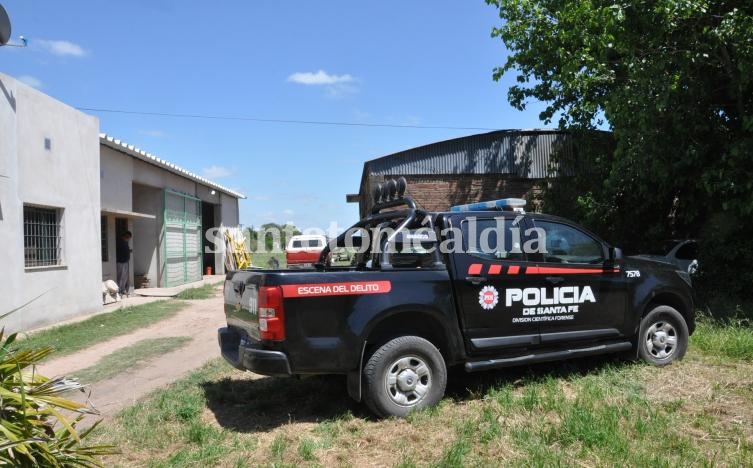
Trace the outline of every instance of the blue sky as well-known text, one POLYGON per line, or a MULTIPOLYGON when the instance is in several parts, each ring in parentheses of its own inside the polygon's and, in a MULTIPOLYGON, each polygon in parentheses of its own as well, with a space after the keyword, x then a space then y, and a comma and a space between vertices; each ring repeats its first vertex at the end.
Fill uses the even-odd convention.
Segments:
MULTIPOLYGON (((509 107, 505 93, 515 76, 509 76, 499 83, 492 81, 492 68, 505 62, 504 44, 490 37, 491 28, 499 22, 497 12, 482 1, 283 2, 204 2, 169 0, 133 0, 126 2, 1 0, 12 20, 14 41, 22 34, 29 40, 29 48, 0 48, 0 71, 22 79, 71 106, 149 112, 232 116, 277 119, 495 128, 541 128, 537 105, 522 113, 509 107)), ((346 227, 358 219, 357 205, 345 204, 345 194, 357 192, 364 161, 434 141, 475 133, 469 130, 328 126, 178 118, 88 112, 100 117, 100 130, 248 195, 241 203, 241 221, 245 226, 292 221, 298 226, 327 228, 332 220, 346 227)))

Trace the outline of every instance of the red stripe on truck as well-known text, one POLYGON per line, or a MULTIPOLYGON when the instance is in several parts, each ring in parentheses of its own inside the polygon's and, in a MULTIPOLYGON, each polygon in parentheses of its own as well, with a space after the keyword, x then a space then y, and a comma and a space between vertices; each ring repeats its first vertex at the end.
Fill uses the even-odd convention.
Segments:
POLYGON ((480 275, 482 271, 483 265, 480 263, 474 263, 476 264, 471 264, 468 269, 468 275, 480 275))
POLYGON ((287 298, 313 297, 334 296, 371 294, 383 294, 391 292, 391 281, 360 281, 358 282, 324 283, 282 285, 283 296, 287 298))
POLYGON ((494 264, 489 267, 489 275, 498 275, 500 274, 502 270, 502 266, 497 264, 494 264))

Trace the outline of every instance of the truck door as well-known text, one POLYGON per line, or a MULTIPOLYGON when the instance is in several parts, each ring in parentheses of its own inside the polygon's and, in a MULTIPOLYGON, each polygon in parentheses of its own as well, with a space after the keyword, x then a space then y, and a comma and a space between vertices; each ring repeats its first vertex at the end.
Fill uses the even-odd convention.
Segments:
POLYGON ((469 353, 474 354, 497 353, 501 350, 528 347, 539 343, 538 324, 523 315, 523 302, 510 300, 520 291, 531 285, 531 279, 523 274, 528 263, 524 250, 526 218, 519 217, 519 224, 514 226, 515 215, 506 213, 479 213, 478 217, 457 216, 453 220, 454 235, 462 237, 454 247, 453 260, 453 276, 454 288, 469 353))
POLYGON ((525 311, 538 318, 542 345, 552 344, 560 342, 586 341, 616 338, 623 334, 626 316, 627 290, 625 281, 619 269, 604 266, 608 252, 605 244, 588 233, 571 225, 549 220, 533 219, 533 224, 545 234, 545 251, 533 257, 526 274, 538 284, 539 292, 532 292, 523 297, 525 311))

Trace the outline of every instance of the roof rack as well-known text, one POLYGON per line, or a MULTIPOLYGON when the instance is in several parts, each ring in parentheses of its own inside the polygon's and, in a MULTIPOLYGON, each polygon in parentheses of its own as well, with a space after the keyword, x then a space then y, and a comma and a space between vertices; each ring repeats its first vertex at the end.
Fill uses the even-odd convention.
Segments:
POLYGON ((513 211, 521 213, 525 213, 524 208, 527 200, 518 198, 506 198, 495 200, 454 206, 450 208, 450 211, 455 212, 482 211, 513 211))

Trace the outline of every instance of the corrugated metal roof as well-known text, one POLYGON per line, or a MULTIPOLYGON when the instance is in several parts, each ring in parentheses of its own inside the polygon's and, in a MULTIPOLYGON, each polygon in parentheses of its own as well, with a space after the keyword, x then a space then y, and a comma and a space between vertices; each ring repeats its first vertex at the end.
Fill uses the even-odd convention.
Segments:
POLYGON ((497 173, 502 174, 513 174, 523 178, 546 178, 554 154, 568 160, 573 156, 573 148, 568 133, 556 130, 501 130, 443 141, 411 149, 366 162, 363 175, 382 175, 477 174, 497 173))
POLYGON ((103 133, 100 136, 100 142, 105 145, 113 149, 117 150, 148 163, 150 163, 176 174, 203 184, 211 188, 240 199, 246 199, 245 195, 218 184, 176 165, 120 140, 103 133))

